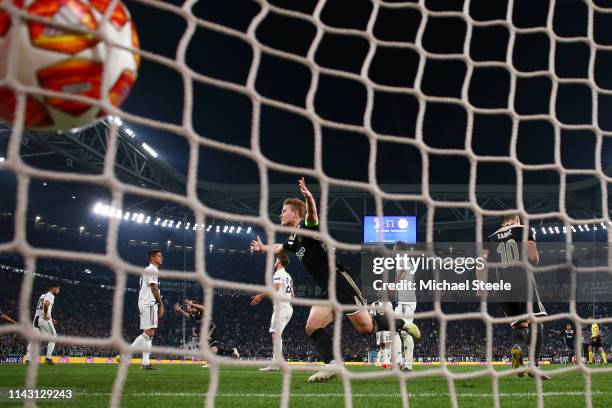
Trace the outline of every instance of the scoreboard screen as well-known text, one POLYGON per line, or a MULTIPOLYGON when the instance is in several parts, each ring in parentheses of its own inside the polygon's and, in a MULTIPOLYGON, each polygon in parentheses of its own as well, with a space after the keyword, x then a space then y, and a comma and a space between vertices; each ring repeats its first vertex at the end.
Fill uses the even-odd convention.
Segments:
POLYGON ((416 230, 417 224, 415 216, 385 216, 381 217, 373 216, 364 216, 363 227, 364 225, 363 243, 394 243, 400 241, 408 243, 416 243, 416 230))

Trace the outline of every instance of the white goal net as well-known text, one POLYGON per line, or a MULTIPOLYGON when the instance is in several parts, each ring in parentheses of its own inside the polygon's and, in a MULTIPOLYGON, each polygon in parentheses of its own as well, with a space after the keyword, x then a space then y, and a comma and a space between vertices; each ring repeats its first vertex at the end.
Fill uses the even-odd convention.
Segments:
MULTIPOLYGON (((612 84, 603 73, 612 48, 612 5, 597 1, 579 2, 574 32, 559 22, 568 2, 549 0, 539 20, 519 21, 532 2, 510 0, 495 8, 486 1, 421 2, 370 0, 362 25, 345 26, 334 24, 325 14, 338 6, 351 14, 351 2, 318 0, 301 6, 289 1, 254 0, 259 9, 244 31, 196 16, 192 10, 199 1, 188 0, 183 3, 148 0, 136 0, 141 5, 184 20, 185 29, 176 45, 175 58, 137 49, 143 59, 175 71, 183 78, 183 101, 168 101, 184 106, 180 125, 139 116, 113 107, 107 99, 95 103, 123 121, 180 135, 189 147, 185 195, 132 185, 120 180, 114 172, 118 127, 113 121, 102 175, 44 170, 30 165, 21 157, 26 92, 15 80, 0 78, 0 85, 18 90, 14 121, 0 170, 14 174, 17 181, 17 202, 14 214, 15 234, 11 241, 0 244, 0 253, 16 253, 23 257, 26 271, 34 271, 40 258, 98 263, 115 270, 116 278, 111 336, 107 338, 57 336, 56 343, 110 348, 126 355, 133 351, 121 332, 127 275, 141 275, 143 266, 123 261, 116 246, 121 221, 110 216, 105 254, 39 248, 30 244, 26 233, 30 183, 34 180, 83 183, 103 187, 112 192, 112 208, 122 208, 126 194, 173 203, 193 211, 195 222, 203 226, 208 218, 255 225, 265 229, 264 243, 281 242, 281 235, 292 232, 269 217, 270 172, 278 172, 316 180, 320 188, 320 232, 313 234, 331 248, 330 266, 335 262, 335 251, 361 252, 361 245, 338 241, 330 235, 327 206, 331 189, 344 187, 369 193, 374 199, 376 216, 382 216, 386 200, 416 202, 426 207, 427 218, 422 241, 435 242, 435 210, 459 209, 473 212, 476 241, 486 241, 485 220, 515 210, 531 229, 533 220, 554 220, 568 229, 579 224, 610 224, 610 189, 612 177, 605 167, 612 145, 612 128, 608 122, 612 84), (200 146, 253 160, 256 164, 260 182, 259 214, 251 216, 222 211, 203 204, 197 192, 200 146), (194 131, 194 88, 199 83, 247 97, 251 104, 250 147, 228 143, 194 131), (272 160, 261 149, 261 117, 264 106, 295 114, 311 124, 314 143, 313 167, 295 167, 272 160), (197 30, 201 28, 239 40, 252 51, 245 83, 233 82, 197 72, 186 63, 188 48, 197 30), (351 180, 328 175, 323 166, 324 132, 330 129, 362 135, 369 148, 366 180, 351 180), (381 143, 414 147, 421 159, 419 193, 392 193, 384 191, 377 180, 378 149, 381 143), (268 56, 302 66, 309 74, 302 105, 266 96, 257 86, 263 57, 268 56), (360 122, 332 120, 321 112, 317 96, 321 91, 323 77, 347 80, 364 90, 365 99, 360 122), (487 163, 510 165, 516 177, 516 208, 487 210, 478 201, 478 166, 487 163), (465 159, 469 168, 465 201, 441 200, 431 194, 433 157, 465 159), (425 139, 423 130, 431 104, 453 105, 466 117, 459 146, 439 147, 425 139), (417 102, 407 135, 388 134, 373 125, 377 94, 407 95, 417 102), (524 173, 536 171, 553 171, 559 178, 558 209, 543 213, 531 214, 525 206, 524 173), (265 43, 259 39, 259 28, 271 17, 287 19, 288 24, 307 24, 314 32, 303 53, 289 51, 265 43), (356 39, 367 45, 357 71, 320 64, 317 55, 327 35, 356 39), (544 121, 552 130, 552 163, 527 164, 519 158, 520 143, 530 143, 519 132, 523 123, 544 121), (476 117, 503 117, 511 123, 508 150, 504 155, 482 153, 473 138, 476 117), (597 179, 598 209, 588 217, 576 219, 566 207, 568 179, 582 176, 597 179), (411 80, 398 85, 377 76, 374 66, 382 51, 403 50, 412 54, 415 62, 411 80), (593 136, 592 168, 568 168, 561 157, 562 134, 573 131, 587 131, 593 136), (570 86, 580 87, 590 105, 585 109, 586 122, 565 117, 566 108, 559 108, 570 86), (542 109, 524 110, 517 101, 540 93, 529 89, 534 78, 548 83, 542 109), (505 46, 475 55, 475 44, 495 30, 501 31, 505 46), (586 54, 583 73, 563 69, 563 64, 574 64, 566 55, 570 46, 580 47, 586 54), (460 81, 450 82, 433 65, 449 61, 463 66, 460 81), (518 62, 517 47, 533 47, 531 57, 543 61, 541 66, 518 62), (397 36, 380 34, 381 25, 396 24, 397 36), (455 88, 450 96, 436 92, 436 83, 455 88), (480 99, 474 96, 474 87, 489 88, 480 99), (543 50, 536 48, 540 39, 548 44, 543 50), (392 18, 412 14, 412 19, 392 18), (446 37, 446 29, 456 35, 446 37)), ((511 319, 492 317, 484 302, 478 312, 448 315, 437 302, 432 311, 415 313, 414 320, 435 319, 439 324, 439 360, 445 362, 449 323, 465 320, 482 321, 486 327, 486 353, 488 364, 468 373, 454 372, 445 366, 405 373, 396 368, 384 372, 352 371, 339 364, 335 369, 343 386, 345 407, 353 406, 352 392, 354 380, 396 376, 400 385, 402 407, 410 406, 410 378, 437 375, 446 378, 451 406, 459 407, 456 381, 482 377, 491 378, 494 407, 500 407, 500 378, 516 373, 493 369, 494 326, 509 323, 511 319)), ((273 292, 271 278, 263 285, 224 281, 207 274, 208 247, 205 230, 195 230, 195 273, 161 269, 160 281, 177 280, 197 282, 204 288, 207 310, 203 329, 214 316, 212 301, 215 288, 273 292)), ((261 367, 268 362, 224 359, 211 353, 203 339, 200 349, 186 352, 208 360, 211 378, 204 397, 206 406, 212 407, 221 381, 219 366, 261 367)), ((30 303, 35 276, 25 273, 19 295, 19 326, 0 326, 0 334, 16 332, 28 340, 44 343, 48 338, 32 330, 30 303)), ((612 368, 592 369, 581 361, 575 365, 546 372, 552 376, 573 371, 583 373, 585 406, 593 407, 591 386, 593 375, 612 375, 612 368)), ((590 323, 611 324, 612 317, 595 320, 579 316, 574 298, 567 313, 531 318, 539 324, 569 318, 578 328, 590 323)), ((289 406, 292 371, 316 371, 320 367, 275 361, 283 373, 281 407, 289 406)), ((123 360, 117 372, 112 391, 111 406, 120 406, 129 362, 123 360)), ((342 318, 334 323, 333 351, 337 362, 342 360, 342 318)), ((527 371, 534 373, 538 406, 544 406, 542 370, 530 365, 527 371)), ((341 317, 342 305, 336 300, 294 299, 296 305, 330 304, 341 317)), ((186 351, 177 347, 160 347, 153 345, 152 354, 184 356, 186 351)), ((22 25, 29 15, 3 3, 1 7, 22 25)), ((33 387, 37 384, 38 363, 28 367, 26 386, 33 387)), ((272 269, 273 253, 267 253, 266 269, 272 269)), ((612 228, 607 229, 607 241, 612 243, 612 228)), ((351 141, 346 142, 346 154, 351 154, 351 141)), ((565 234, 569 246, 573 235, 565 234)), ((41 89, 26 89, 35 95, 41 89)))

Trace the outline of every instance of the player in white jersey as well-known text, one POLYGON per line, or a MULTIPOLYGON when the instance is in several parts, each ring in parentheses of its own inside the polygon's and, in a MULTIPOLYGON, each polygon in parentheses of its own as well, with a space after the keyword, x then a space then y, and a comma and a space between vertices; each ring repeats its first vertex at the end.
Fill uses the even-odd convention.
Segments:
POLYGON ((138 305, 140 316, 140 328, 144 332, 132 342, 132 347, 137 347, 143 349, 142 356, 141 368, 145 370, 154 370, 158 369, 150 364, 150 350, 152 346, 152 341, 158 324, 158 320, 164 315, 164 308, 160 293, 159 282, 159 268, 163 262, 163 256, 160 250, 153 250, 148 253, 149 265, 145 268, 140 280, 140 287, 138 301, 138 305))
MULTIPOLYGON (((273 283, 275 292, 288 300, 274 302, 273 311, 269 332, 271 333, 273 345, 273 360, 276 360, 277 356, 282 354, 282 334, 286 326, 292 317, 293 309, 289 299, 294 297, 293 282, 291 277, 285 270, 290 261, 287 255, 282 254, 278 255, 274 265, 273 283), (278 348, 276 343, 278 336, 278 348)), ((251 297, 251 305, 254 306, 259 304, 264 298, 265 294, 259 294, 251 297)), ((270 365, 259 370, 261 371, 277 371, 280 369, 276 366, 270 365)))
MULTIPOLYGON (((383 368, 391 368, 391 335, 390 331, 376 331, 376 337, 377 353, 376 364, 383 368)), ((371 304, 370 313, 373 316, 384 316, 384 310, 382 309, 388 308, 389 310, 393 310, 392 303, 388 301, 386 302, 379 300, 371 304)))
MULTIPOLYGON (((34 330, 46 335, 54 337, 57 336, 55 328, 57 321, 52 318, 52 309, 54 304, 55 296, 60 293, 60 285, 55 283, 50 285, 47 293, 41 295, 37 303, 33 324, 34 330)), ((45 364, 52 365, 56 364, 51 359, 55 344, 56 343, 52 341, 47 343, 47 349, 45 361, 45 364)), ((32 354, 32 342, 27 345, 26 362, 27 365, 31 360, 32 354)))
MULTIPOLYGON (((404 371, 412 371, 414 347, 414 339, 405 330, 398 334, 396 331, 393 336, 393 346, 397 353, 397 363, 400 364, 400 369, 404 371)), ((413 323, 413 317, 417 304, 415 290, 404 289, 396 291, 397 299, 397 304, 395 311, 399 318, 407 319, 411 323, 413 323)), ((413 265, 408 265, 408 269, 399 269, 396 271, 395 284, 403 281, 414 282, 415 272, 413 265)), ((408 249, 407 244, 403 242, 397 242, 393 249, 395 254, 400 253, 405 253, 408 249)))

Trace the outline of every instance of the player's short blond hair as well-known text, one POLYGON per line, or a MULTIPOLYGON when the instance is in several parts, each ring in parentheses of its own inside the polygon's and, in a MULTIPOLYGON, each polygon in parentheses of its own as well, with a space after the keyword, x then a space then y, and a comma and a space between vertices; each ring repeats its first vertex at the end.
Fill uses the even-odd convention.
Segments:
POLYGON ((520 223, 521 221, 520 217, 518 213, 514 213, 512 214, 507 214, 503 216, 502 221, 502 225, 506 224, 507 222, 512 220, 516 218, 518 218, 518 222, 520 223))
POLYGON ((283 202, 283 206, 286 205, 291 205, 294 210, 298 212, 299 217, 303 219, 306 215, 306 205, 304 201, 298 198, 288 198, 283 202))

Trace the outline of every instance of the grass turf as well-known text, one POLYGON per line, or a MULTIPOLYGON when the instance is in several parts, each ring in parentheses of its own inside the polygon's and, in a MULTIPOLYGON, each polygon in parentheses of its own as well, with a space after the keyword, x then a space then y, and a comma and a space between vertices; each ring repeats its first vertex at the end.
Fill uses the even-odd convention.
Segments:
MULTIPOLYGON (((129 370, 122 398, 122 407, 202 407, 210 376, 210 370, 196 365, 162 365, 158 371, 141 371, 137 365, 131 365, 129 370)), ((70 388, 76 391, 76 400, 71 404, 75 407, 108 407, 113 383, 118 366, 101 364, 67 364, 39 367, 38 387, 70 388)), ((224 366, 220 368, 219 385, 215 402, 218 407, 267 407, 280 405, 282 391, 282 372, 260 372, 255 368, 240 368, 224 366)), ((291 396, 289 402, 291 407, 338 407, 344 404, 342 381, 336 379, 326 384, 308 384, 307 379, 313 371, 294 371, 291 377, 291 396)), ((393 377, 353 380, 351 383, 354 407, 401 407, 399 379, 393 377)), ((584 383, 582 373, 571 373, 556 376, 543 384, 545 406, 569 408, 585 406, 584 383)), ((411 406, 422 407, 445 407, 451 404, 447 380, 439 375, 408 379, 406 383, 411 406)), ((534 379, 511 376, 499 379, 500 400, 503 407, 523 407, 536 406, 536 387, 534 379)), ((493 405, 492 384, 490 377, 482 377, 475 379, 454 381, 459 407, 487 407, 493 405)), ((608 407, 612 391, 612 373, 604 373, 592 375, 593 407, 608 407)), ((0 387, 22 387, 25 381, 26 365, 0 365, 0 387)), ((450 371, 460 373, 483 369, 478 367, 452 366, 450 371)), ((350 367, 355 371, 382 370, 370 367, 350 367)), ((39 402, 38 406, 59 406, 64 404, 39 402)), ((417 370, 431 370, 433 367, 418 367, 417 370)), ((547 366, 547 370, 561 366, 547 366)), ((0 403, 1 408, 10 404, 0 403)))

